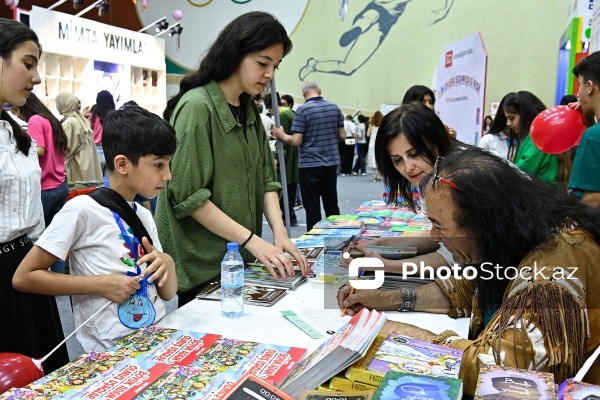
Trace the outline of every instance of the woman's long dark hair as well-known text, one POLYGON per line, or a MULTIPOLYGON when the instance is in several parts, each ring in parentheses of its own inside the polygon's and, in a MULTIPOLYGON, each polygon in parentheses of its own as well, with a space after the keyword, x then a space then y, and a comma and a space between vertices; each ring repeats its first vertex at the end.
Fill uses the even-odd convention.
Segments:
POLYGON ((509 155, 512 159, 517 153, 523 138, 529 133, 531 125, 536 116, 547 108, 540 99, 530 92, 526 91, 520 91, 516 93, 512 92, 503 97, 504 104, 502 109, 499 109, 499 112, 508 112, 518 114, 520 118, 519 134, 512 130, 510 132, 510 138, 509 155), (516 147, 513 146, 516 142, 516 147))
POLYGON ((435 95, 433 91, 429 88, 425 86, 421 85, 415 85, 410 88, 406 92, 402 101, 402 104, 406 104, 410 103, 414 101, 419 102, 423 102, 425 95, 430 95, 432 100, 432 104, 435 105, 435 95))
MULTIPOLYGON (((589 206, 564 191, 558 190, 555 185, 530 175, 525 174, 502 159, 481 149, 472 148, 450 154, 438 164, 438 175, 452 182, 462 190, 457 190, 438 182, 433 190, 449 190, 453 202, 456 207, 454 222, 468 233, 468 240, 476 241, 479 258, 478 262, 489 262, 505 267, 517 267, 527 254, 540 246, 550 237, 554 236, 564 227, 574 223, 593 237, 596 242, 600 243, 600 211, 589 206)), ((509 279, 497 280, 482 280, 477 281, 479 287, 478 296, 482 306, 495 310, 500 304, 509 279)), ((426 196, 431 187, 432 174, 428 174, 420 183, 421 195, 426 196)))
POLYGON ((444 125, 435 112, 419 102, 413 102, 408 104, 403 104, 383 117, 376 137, 375 148, 375 156, 377 167, 383 178, 385 185, 389 187, 390 203, 397 204, 397 196, 399 192, 411 208, 416 209, 412 193, 412 186, 409 180, 399 173, 395 167, 388 153, 389 142, 400 135, 404 135, 414 150, 432 165, 433 165, 437 156, 446 154, 463 144, 450 136, 444 125))
MULTIPOLYGON (((32 41, 39 47, 39 56, 41 56, 42 52, 38 37, 35 32, 25 25, 17 21, 0 18, 0 57, 3 64, 11 60, 13 52, 19 46, 28 41, 32 41)), ((31 147, 31 137, 24 132, 16 121, 2 108, 0 118, 7 121, 11 126, 16 142, 18 150, 27 156, 31 147)))
POLYGON ((107 114, 111 111, 115 110, 115 105, 113 97, 111 93, 107 90, 103 90, 98 93, 96 99, 95 109, 90 111, 92 114, 92 124, 98 117, 102 126, 104 124, 104 120, 107 114))
POLYGON ((282 43, 284 48, 283 55, 287 55, 291 50, 292 44, 282 24, 272 15, 266 12, 254 11, 239 16, 229 23, 219 34, 217 38, 207 51, 201 61, 198 69, 186 74, 180 81, 180 91, 168 101, 163 117, 169 122, 173 111, 181 98, 187 91, 205 85, 211 80, 222 81, 230 77, 238 68, 243 59, 249 54, 260 51, 282 43))
POLYGON ((35 94, 31 93, 23 106, 18 107, 21 114, 28 120, 35 115, 39 115, 47 119, 50 123, 52 128, 53 142, 56 149, 65 156, 69 153, 68 140, 61 123, 39 99, 35 94))

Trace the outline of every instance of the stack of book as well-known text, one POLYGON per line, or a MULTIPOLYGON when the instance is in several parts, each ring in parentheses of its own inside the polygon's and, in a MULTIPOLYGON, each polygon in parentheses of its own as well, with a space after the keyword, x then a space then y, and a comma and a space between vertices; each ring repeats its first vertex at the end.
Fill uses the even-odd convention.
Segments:
POLYGON ((219 335, 155 327, 147 327, 136 331, 103 353, 90 352, 23 388, 12 390, 12 395, 19 390, 18 398, 129 399, 206 398, 224 398, 247 373, 277 385, 281 384, 306 353, 306 349, 223 338, 219 335), (24 393, 30 393, 38 397, 24 397, 24 393))
POLYGON ((352 382, 359 382, 375 386, 379 386, 386 373, 391 371, 415 374, 426 376, 433 376, 453 378, 458 378, 462 356, 462 351, 421 341, 405 336, 394 334, 390 334, 384 337, 380 334, 364 357, 345 371, 345 378, 352 382))
MULTIPOLYGON (((265 286, 246 283, 244 285, 244 304, 263 306, 271 306, 281 299, 287 292, 287 288, 265 286)), ((221 301, 222 292, 220 282, 211 282, 203 287, 195 297, 199 299, 218 301, 221 301)))
MULTIPOLYGON (((268 287, 284 288, 290 290, 295 290, 296 288, 307 280, 300 270, 295 270, 294 274, 286 279, 285 280, 278 274, 279 279, 275 279, 264 265, 252 265, 248 264, 244 271, 244 283, 249 285, 270 286, 268 287)), ((278 273, 277 269, 274 270, 278 273)))
POLYGON ((297 399, 306 388, 315 388, 321 383, 342 371, 363 355, 369 347, 385 321, 385 315, 373 310, 364 309, 355 315, 348 324, 329 339, 316 350, 300 362, 280 388, 297 399))

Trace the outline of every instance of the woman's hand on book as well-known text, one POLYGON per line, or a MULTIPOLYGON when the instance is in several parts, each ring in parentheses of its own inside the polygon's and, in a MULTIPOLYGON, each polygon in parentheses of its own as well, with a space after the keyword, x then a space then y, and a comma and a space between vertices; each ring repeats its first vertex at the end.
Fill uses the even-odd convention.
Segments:
MULTIPOLYGON (((253 254, 268 270, 275 279, 283 278, 285 280, 294 274, 294 269, 290 259, 279 247, 269 243, 263 239, 256 235, 255 234, 246 245, 245 248, 253 254)), ((290 252, 290 254, 295 255, 290 252)))

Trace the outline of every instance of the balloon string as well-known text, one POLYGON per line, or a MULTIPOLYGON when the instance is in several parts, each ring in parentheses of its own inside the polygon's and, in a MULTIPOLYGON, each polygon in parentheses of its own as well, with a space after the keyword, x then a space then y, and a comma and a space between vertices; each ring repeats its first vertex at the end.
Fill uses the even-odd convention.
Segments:
POLYGON ((586 374, 600 354, 600 346, 598 346, 595 351, 586 361, 582 367, 575 376, 573 380, 581 382, 586 374))
POLYGON ((38 361, 42 363, 64 344, 69 339, 79 330, 91 320, 98 314, 111 304, 112 304, 112 302, 108 302, 93 314, 70 334, 53 349, 45 356, 38 361))

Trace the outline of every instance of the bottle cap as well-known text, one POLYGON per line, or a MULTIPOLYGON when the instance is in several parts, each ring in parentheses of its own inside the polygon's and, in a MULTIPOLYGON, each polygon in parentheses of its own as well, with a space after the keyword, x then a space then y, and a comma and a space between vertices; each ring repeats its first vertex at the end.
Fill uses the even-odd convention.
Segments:
POLYGON ((227 245, 227 250, 238 250, 239 248, 239 247, 238 243, 234 242, 229 242, 227 245))

